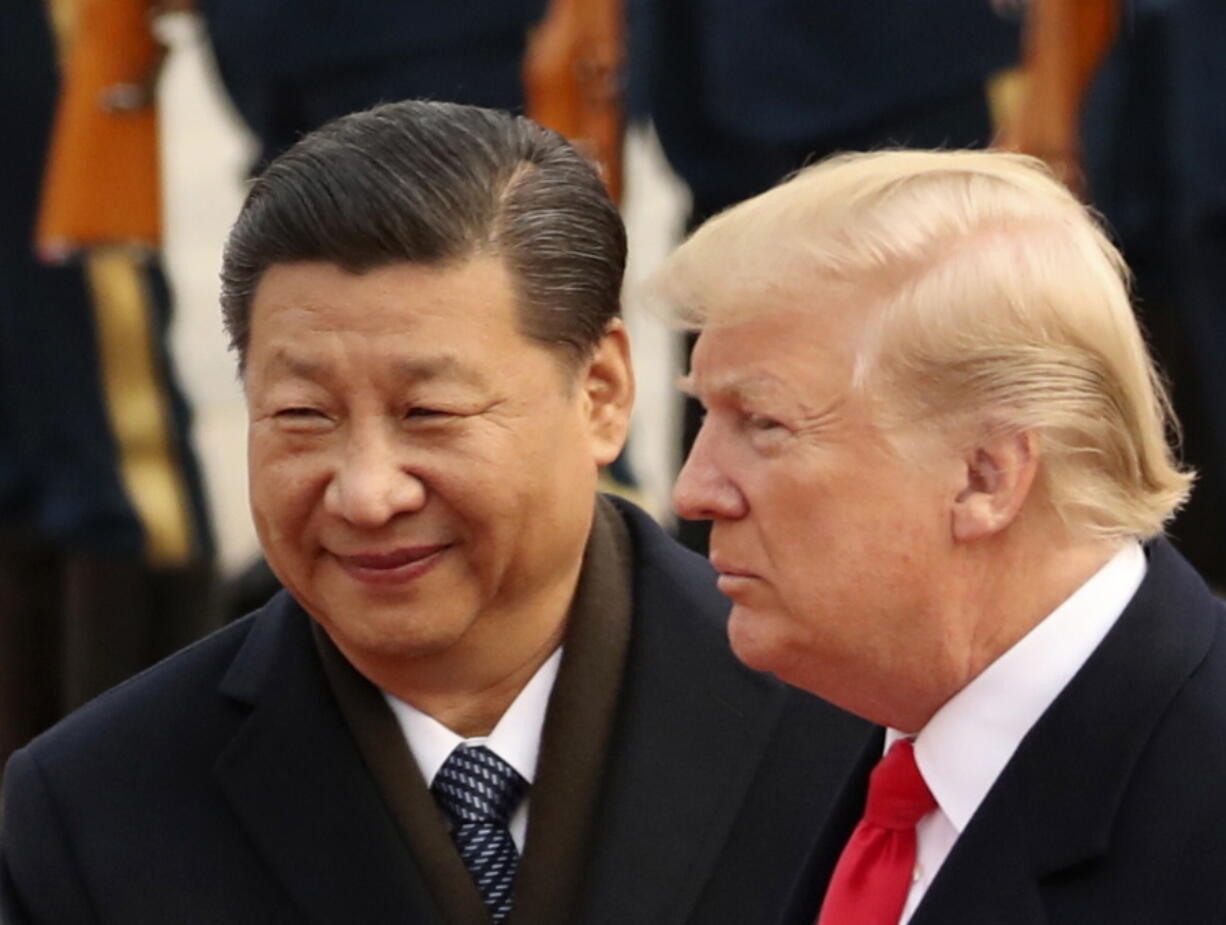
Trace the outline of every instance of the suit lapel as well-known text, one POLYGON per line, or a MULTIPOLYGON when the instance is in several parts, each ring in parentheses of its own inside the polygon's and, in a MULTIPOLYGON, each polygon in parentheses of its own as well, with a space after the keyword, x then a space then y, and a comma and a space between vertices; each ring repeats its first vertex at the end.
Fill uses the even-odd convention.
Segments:
POLYGON ((381 692, 349 663, 318 624, 311 624, 315 645, 335 699, 365 763, 430 893, 441 916, 453 925, 489 925, 489 916, 475 883, 459 857, 446 824, 415 761, 397 721, 381 692))
POLYGON ((623 716, 616 737, 620 753, 613 758, 592 866, 593 875, 584 922, 684 922, 684 912, 693 904, 721 850, 782 705, 783 691, 763 686, 734 691, 722 699, 716 685, 697 682, 704 676, 677 669, 677 664, 653 664, 664 650, 639 651, 637 664, 633 650, 623 716))
POLYGON ((214 774, 241 823, 309 921, 442 925, 442 920, 366 768, 328 688, 312 644, 306 617, 288 595, 279 595, 262 613, 222 684, 222 691, 241 703, 250 704, 250 712, 214 765, 214 774))
POLYGON ((1041 925, 1048 921, 1046 907, 1029 848, 1027 801, 1017 787, 1007 786, 996 788, 964 832, 912 917, 909 925, 945 925, 950 922, 973 922, 979 925, 1041 925))
POLYGON ((787 695, 780 685, 745 670, 729 652, 721 631, 707 622, 720 602, 690 599, 691 590, 674 585, 660 565, 678 554, 659 542, 637 517, 627 515, 634 535, 637 564, 634 624, 612 754, 589 867, 589 883, 577 921, 584 923, 649 922, 658 925, 684 921, 715 865, 787 695))
POLYGON ((1136 764, 1171 701, 1208 652, 1216 628, 1212 600, 1198 576, 1165 541, 1150 546, 1148 573, 1138 592, 1093 655, 1028 734, 963 833, 911 921, 915 925, 955 921, 1041 923, 1060 904, 1059 875, 1108 851, 1117 814, 1136 764))

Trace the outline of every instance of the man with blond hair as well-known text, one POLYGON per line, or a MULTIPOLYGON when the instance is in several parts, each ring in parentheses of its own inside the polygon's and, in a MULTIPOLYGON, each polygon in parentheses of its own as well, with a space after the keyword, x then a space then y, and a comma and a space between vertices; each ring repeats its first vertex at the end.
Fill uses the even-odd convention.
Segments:
POLYGON ((1131 310, 1121 258, 1086 209, 1032 159, 1000 153, 895 151, 833 158, 710 221, 679 249, 654 281, 653 293, 700 333, 687 386, 706 406, 705 422, 675 490, 680 515, 713 520, 711 558, 733 607, 728 634, 742 661, 817 694, 879 726, 812 851, 815 876, 792 897, 797 907, 820 904, 819 925, 982 923, 1208 922, 1226 919, 1226 609, 1162 536, 1163 525, 1186 497, 1192 477, 1173 459, 1167 399, 1131 310))

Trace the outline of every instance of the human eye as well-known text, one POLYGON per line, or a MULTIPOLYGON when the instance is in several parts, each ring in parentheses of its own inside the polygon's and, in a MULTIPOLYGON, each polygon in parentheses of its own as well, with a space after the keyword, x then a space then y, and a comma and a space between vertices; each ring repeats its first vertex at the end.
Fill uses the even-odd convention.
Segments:
POLYGON ((275 415, 278 421, 301 424, 320 423, 326 423, 329 418, 326 413, 317 407, 312 407, 308 405, 289 405, 276 410, 275 415))
POLYGON ((789 428, 781 418, 771 414, 747 408, 742 408, 739 413, 742 428, 749 433, 756 435, 780 435, 788 432, 789 428))
POLYGON ((327 422, 327 415, 316 407, 296 406, 285 407, 276 411, 277 421, 300 423, 327 422))
POLYGON ((400 413, 402 420, 408 424, 420 425, 431 424, 446 424, 473 416, 489 406, 490 402, 477 395, 456 388, 433 388, 401 396, 400 413))
POLYGON ((461 400, 447 400, 434 399, 406 404, 401 413, 402 426, 416 431, 448 432, 476 412, 461 400))
POLYGON ((406 410, 404 417, 408 420, 438 420, 455 416, 454 412, 443 408, 422 406, 413 406, 406 410))
POLYGON ((751 430, 759 432, 769 432, 777 430, 786 430, 785 425, 780 421, 767 415, 756 413, 746 413, 745 418, 746 426, 751 430))
POLYGON ((309 434, 322 432, 331 427, 332 419, 326 411, 317 407, 305 405, 288 405, 274 410, 272 416, 275 423, 283 432, 295 434, 309 434))
POLYGON ((778 417, 760 412, 746 410, 741 413, 741 431, 750 444, 756 447, 762 452, 772 454, 780 452, 788 445, 793 432, 786 422, 778 417))
POLYGON ((323 412, 318 409, 309 407, 289 407, 280 409, 276 413, 277 417, 285 419, 308 419, 316 417, 324 417, 323 412))

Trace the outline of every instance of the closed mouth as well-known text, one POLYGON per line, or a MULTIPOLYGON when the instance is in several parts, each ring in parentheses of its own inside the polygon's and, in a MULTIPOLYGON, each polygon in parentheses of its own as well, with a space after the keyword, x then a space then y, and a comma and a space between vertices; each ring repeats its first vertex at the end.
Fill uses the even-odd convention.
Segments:
POLYGON ((721 559, 717 555, 711 558, 712 566, 721 577, 738 578, 746 578, 755 577, 754 573, 739 568, 721 559))
POLYGON ((415 561, 419 561, 442 550, 446 546, 440 545, 403 548, 381 553, 366 553, 338 556, 345 564, 352 565, 356 567, 374 569, 393 569, 415 561))
POLYGON ((369 552, 334 556, 347 573, 363 582, 390 583, 412 580, 430 571, 446 551, 451 548, 450 544, 407 547, 383 552, 369 552))

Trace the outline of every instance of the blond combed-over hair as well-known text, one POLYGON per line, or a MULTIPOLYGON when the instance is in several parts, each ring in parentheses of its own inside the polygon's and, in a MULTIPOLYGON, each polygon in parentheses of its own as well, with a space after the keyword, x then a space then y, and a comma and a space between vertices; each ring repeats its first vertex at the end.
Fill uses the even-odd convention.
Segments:
POLYGON ((1171 443, 1177 433, 1168 398, 1129 303, 1127 267, 1092 214, 1034 158, 997 152, 893 150, 840 155, 804 169, 782 184, 711 219, 674 254, 648 289, 664 300, 673 319, 695 328, 743 319, 780 303, 863 314, 853 385, 871 395, 884 427, 904 430, 989 422, 994 431, 1035 432, 1040 442, 1040 489, 1070 530, 1108 540, 1156 535, 1186 498, 1193 476, 1177 464, 1171 443))

